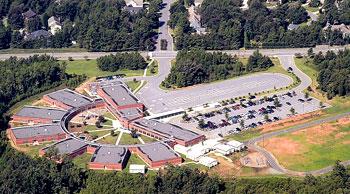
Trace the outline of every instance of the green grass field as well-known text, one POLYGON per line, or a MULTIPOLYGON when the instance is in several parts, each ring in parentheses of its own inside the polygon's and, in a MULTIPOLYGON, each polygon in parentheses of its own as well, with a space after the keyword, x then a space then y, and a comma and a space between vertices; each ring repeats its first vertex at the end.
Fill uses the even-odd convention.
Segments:
POLYGON ((115 135, 114 136, 110 135, 101 139, 97 141, 98 143, 111 144, 115 145, 117 138, 118 138, 119 132, 115 132, 115 135))
POLYGON ((124 167, 123 172, 129 172, 129 168, 131 164, 135 164, 146 165, 146 166, 148 165, 136 155, 135 154, 131 154, 127 164, 125 168, 124 167))
POLYGON ((307 171, 320 169, 334 164, 338 160, 344 161, 350 159, 349 145, 350 143, 350 125, 338 127, 336 131, 332 131, 329 135, 321 135, 315 134, 315 137, 310 136, 310 134, 304 133, 296 133, 284 135, 279 137, 291 139, 294 143, 295 142, 299 145, 297 153, 293 154, 275 154, 275 156, 282 165, 288 169, 292 170, 301 171, 307 171))
POLYGON ((350 97, 341 97, 337 96, 330 100, 326 98, 326 94, 318 89, 318 85, 317 80, 318 72, 316 68, 311 59, 305 58, 295 58, 295 63, 298 68, 306 74, 312 79, 312 82, 311 87, 313 91, 308 93, 312 96, 322 101, 332 105, 333 106, 325 110, 326 115, 324 116, 328 116, 346 112, 350 111, 350 97))
POLYGON ((137 144, 141 144, 141 142, 137 139, 139 138, 132 138, 130 134, 124 133, 123 134, 120 140, 119 144, 122 145, 130 145, 137 144))
POLYGON ((149 65, 147 69, 146 76, 150 76, 157 75, 159 70, 159 62, 156 60, 155 59, 152 63, 152 64, 149 65), (151 71, 152 66, 153 67, 155 71, 153 74, 151 71))
POLYGON ((125 75, 126 77, 135 76, 139 76, 143 75, 143 70, 120 70, 116 72, 101 71, 97 66, 97 63, 95 59, 91 60, 83 60, 65 61, 67 64, 66 72, 69 74, 75 74, 80 75, 84 74, 88 76, 89 77, 99 77, 117 75, 125 75))
POLYGON ((38 157, 39 155, 39 150, 49 145, 55 143, 53 142, 45 142, 47 143, 43 143, 39 145, 21 145, 20 147, 24 148, 26 151, 24 153, 32 157, 38 157))
POLYGON ((157 142, 156 141, 158 140, 144 135, 140 135, 140 136, 145 143, 157 142))
POLYGON ((92 157, 92 155, 87 153, 85 153, 81 155, 74 158, 72 161, 77 167, 85 169, 87 168, 88 161, 89 163, 92 157))
POLYGON ((135 90, 141 83, 142 82, 138 80, 136 81, 130 81, 126 82, 127 86, 129 87, 131 91, 135 91, 135 90))

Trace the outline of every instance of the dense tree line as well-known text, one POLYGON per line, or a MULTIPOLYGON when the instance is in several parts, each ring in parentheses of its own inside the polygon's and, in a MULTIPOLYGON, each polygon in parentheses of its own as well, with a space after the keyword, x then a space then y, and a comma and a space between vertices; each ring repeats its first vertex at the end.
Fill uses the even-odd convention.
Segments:
MULTIPOLYGON (((40 56, 36 55, 31 57, 23 59, 12 57, 4 61, 0 61, 0 114, 3 115, 9 107, 21 100, 28 97, 47 90, 65 83, 71 87, 75 87, 85 80, 85 76, 67 75, 65 72, 65 64, 58 62, 55 58, 45 55, 40 56)), ((0 120, 3 121, 1 116, 0 120)))
POLYGON ((114 55, 112 54, 107 56, 103 56, 97 59, 97 64, 99 68, 103 71, 110 71, 114 72, 119 70, 122 69, 136 70, 141 69, 145 69, 147 65, 147 64, 144 58, 137 52, 133 52, 131 53, 118 53, 114 55))
POLYGON ((325 54, 319 52, 314 58, 314 63, 319 71, 318 77, 317 79, 321 90, 326 92, 329 99, 337 95, 341 96, 350 95, 350 76, 349 78, 350 70, 350 50, 346 50, 335 53, 333 51, 329 51, 325 54))
POLYGON ((238 76, 246 73, 264 70, 274 65, 268 57, 262 55, 256 51, 253 55, 249 58, 247 66, 244 66, 242 62, 239 61, 237 57, 233 57, 227 54, 219 52, 210 53, 203 50, 196 49, 188 51, 184 50, 179 52, 176 57, 176 63, 172 66, 171 71, 167 78, 162 82, 162 86, 169 87, 173 85, 177 87, 184 87, 211 81, 226 79, 232 77, 238 76))
POLYGON ((319 21, 310 23, 309 25, 302 25, 295 29, 288 29, 289 24, 299 24, 307 22, 308 15, 304 7, 301 6, 301 2, 297 1, 287 1, 277 5, 275 8, 268 9, 261 0, 253 0, 249 1, 249 9, 243 10, 240 8, 241 4, 241 0, 204 0, 198 11, 201 16, 201 25, 206 28, 207 33, 199 35, 194 32, 185 19, 189 13, 185 10, 184 1, 178 1, 172 5, 175 7, 171 13, 170 27, 174 28, 175 44, 178 50, 186 48, 197 47, 211 50, 236 49, 243 47, 247 48, 256 47, 270 48, 287 47, 307 47, 314 46, 318 44, 326 44, 337 45, 349 43, 349 37, 344 37, 340 31, 333 31, 329 30, 325 32, 322 30, 326 25, 327 21, 334 21, 334 18, 343 18, 338 20, 346 24, 350 13, 349 4, 342 0, 340 9, 335 6, 333 1, 331 12, 326 9, 325 14, 320 15, 319 21), (329 16, 333 12, 337 17, 329 16))
POLYGON ((158 26, 159 10, 161 6, 161 0, 149 0, 149 4, 147 10, 146 8, 136 13, 130 12, 125 9, 125 0, 98 0, 100 1, 90 0, 83 1, 77 0, 62 0, 58 1, 50 0, 45 1, 39 0, 17 0, 13 1, 5 0, 0 0, 0 19, 6 18, 7 26, 1 25, 0 26, 0 40, 6 40, 4 46, 0 45, 0 49, 9 48, 36 48, 49 47, 58 48, 72 46, 72 41, 76 41, 80 47, 88 49, 92 51, 108 51, 131 50, 153 50, 155 46, 154 38, 156 34, 155 30, 158 26), (18 31, 24 27, 28 33, 44 28, 48 29, 47 19, 52 16, 56 16, 60 20, 64 28, 49 38, 25 41, 24 35, 18 31), (21 14, 30 9, 39 14, 26 22, 21 14), (3 31, 9 32, 6 36, 1 33, 3 31))

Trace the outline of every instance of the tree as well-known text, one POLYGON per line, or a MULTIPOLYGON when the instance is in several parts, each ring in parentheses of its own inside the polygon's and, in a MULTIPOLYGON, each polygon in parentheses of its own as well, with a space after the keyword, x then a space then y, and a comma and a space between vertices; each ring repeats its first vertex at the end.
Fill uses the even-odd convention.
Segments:
POLYGON ((201 118, 198 122, 198 127, 201 129, 203 129, 205 126, 204 120, 202 119, 201 118))
POLYGON ((11 34, 9 30, 10 29, 5 28, 5 26, 4 25, 0 23, 0 49, 5 49, 9 48, 11 39, 11 34))
POLYGON ((279 98, 274 98, 274 106, 279 107, 281 106, 281 104, 279 100, 277 99, 279 98))
POLYGON ((319 102, 319 107, 322 108, 324 107, 324 105, 322 101, 319 102))
POLYGON ((8 21, 12 29, 18 30, 24 27, 24 19, 22 15, 22 9, 21 11, 20 7, 15 7, 11 9, 8 16, 8 21))
POLYGON ((97 120, 101 123, 107 122, 106 121, 106 120, 104 116, 103 115, 99 115, 97 120))
POLYGON ((241 128, 244 128, 245 127, 245 123, 243 119, 241 119, 239 123, 241 128))
POLYGON ((102 127, 101 122, 97 120, 95 123, 95 125, 97 128, 101 128, 102 127))
POLYGON ((42 26, 40 18, 37 16, 33 17, 35 18, 30 18, 27 22, 27 28, 28 32, 33 32, 38 30, 41 29, 42 26))
POLYGON ((182 117, 183 121, 189 121, 190 119, 187 113, 188 112, 185 112, 182 117))
POLYGON ((132 138, 138 138, 138 135, 136 130, 131 130, 131 133, 130 134, 132 138))
POLYGON ((264 114, 264 119, 266 122, 269 121, 269 115, 268 114, 264 114))
POLYGON ((294 108, 292 106, 290 110, 290 111, 292 115, 296 115, 294 114, 296 113, 294 108))
POLYGON ((307 52, 308 56, 308 57, 313 58, 315 54, 316 53, 314 53, 312 48, 309 48, 307 52))
POLYGON ((311 0, 308 5, 311 7, 319 7, 321 4, 320 0, 311 0))
POLYGON ((305 92, 304 97, 305 99, 309 99, 309 93, 307 92, 305 92))
POLYGON ((45 157, 49 158, 51 160, 59 160, 60 158, 59 151, 57 147, 52 146, 48 148, 45 153, 44 156, 45 157))
POLYGON ((161 44, 160 42, 161 48, 161 50, 167 50, 168 44, 167 40, 165 39, 161 39, 161 44))

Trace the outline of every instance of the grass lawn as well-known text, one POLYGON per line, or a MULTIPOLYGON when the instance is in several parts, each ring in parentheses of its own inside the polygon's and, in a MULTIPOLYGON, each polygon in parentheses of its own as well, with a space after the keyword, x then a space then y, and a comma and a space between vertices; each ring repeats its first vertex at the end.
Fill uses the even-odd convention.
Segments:
POLYGON ((144 165, 147 167, 147 164, 136 155, 135 154, 131 154, 127 164, 125 168, 122 170, 125 172, 129 172, 129 168, 131 164, 135 164, 144 165))
POLYGON ((108 117, 108 118, 116 120, 116 119, 114 115, 108 111, 106 111, 103 115, 104 117, 108 117))
POLYGON ((131 91, 134 91, 141 83, 141 81, 137 80, 135 81, 130 81, 126 82, 127 86, 129 87, 131 91))
POLYGON ((61 85, 59 86, 46 91, 40 93, 33 96, 27 98, 17 103, 10 107, 10 108, 7 113, 8 114, 13 114, 18 112, 22 107, 26 105, 30 105, 36 101, 41 99, 43 95, 56 91, 67 87, 65 85, 61 85))
POLYGON ((315 133, 314 128, 310 128, 297 133, 288 134, 267 140, 265 143, 265 148, 273 153, 280 163, 281 164, 288 169, 299 171, 307 171, 320 169, 334 164, 338 160, 344 161, 350 159, 349 145, 350 143, 350 125, 342 126, 332 123, 333 129, 327 127, 321 128, 315 133), (271 148, 269 143, 273 143, 274 142, 280 142, 280 148, 275 147, 271 148), (283 147, 288 144, 289 149, 283 147), (322 132, 322 130, 329 132, 322 132))
POLYGON ((141 139, 146 143, 156 142, 158 140, 144 135, 140 135, 141 139))
POLYGON ((110 131, 100 131, 96 132, 90 132, 88 133, 92 136, 96 136, 96 138, 101 137, 107 134, 110 134, 110 131))
POLYGON ((74 158, 72 161, 77 167, 85 169, 87 168, 88 161, 89 163, 92 157, 92 155, 87 153, 85 153, 81 155, 74 158))
POLYGON ((96 130, 108 129, 113 128, 108 126, 103 126, 100 128, 98 128, 94 125, 88 125, 83 128, 87 131, 96 130))
POLYGON ((153 61, 148 67, 146 72, 146 76, 150 76, 157 75, 158 73, 159 66, 159 62, 157 60, 153 60, 153 61), (154 73, 151 72, 152 67, 154 69, 154 73))
POLYGON ((314 12, 318 12, 319 11, 319 7, 311 7, 308 5, 304 6, 304 7, 307 11, 314 12))
POLYGON ((119 134, 119 132, 115 132, 115 135, 114 136, 110 135, 101 139, 97 141, 98 143, 111 144, 115 145, 117 139, 119 134))
POLYGON ((234 140, 238 141, 243 142, 248 140, 259 136, 263 134, 259 131, 261 130, 255 129, 248 129, 250 130, 243 131, 239 133, 226 136, 225 139, 228 140, 234 140))
POLYGON ((55 143, 53 142, 46 142, 48 143, 44 143, 39 145, 21 145, 20 147, 25 149, 26 151, 24 153, 32 157, 38 157, 39 155, 39 150, 49 145, 55 143))
POLYGON ((295 58, 295 63, 298 68, 306 74, 312 79, 312 82, 311 87, 313 91, 308 93, 312 96, 322 101, 332 105, 333 106, 325 110, 326 114, 326 116, 333 115, 350 111, 350 97, 341 97, 337 96, 330 100, 326 99, 326 94, 318 89, 318 84, 317 80, 318 72, 315 66, 311 60, 307 58, 295 58))
POLYGON ((137 139, 139 138, 132 138, 130 134, 124 133, 123 134, 120 140, 119 144, 122 145, 130 145, 137 144, 141 144, 141 142, 137 139))
POLYGON ((117 75, 125 75, 126 77, 133 76, 140 76, 143 74, 143 70, 120 70, 116 72, 101 71, 97 66, 97 62, 94 58, 93 60, 83 60, 65 61, 67 64, 66 72, 69 74, 75 74, 80 75, 84 74, 88 76, 89 77, 99 77, 117 75))

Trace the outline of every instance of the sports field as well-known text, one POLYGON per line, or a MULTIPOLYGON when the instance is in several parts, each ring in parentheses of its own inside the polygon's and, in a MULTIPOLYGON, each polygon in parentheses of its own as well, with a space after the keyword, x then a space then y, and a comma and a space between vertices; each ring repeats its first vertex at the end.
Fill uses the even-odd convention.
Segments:
POLYGON ((334 164, 338 160, 344 161, 345 160, 350 160, 350 154, 349 150, 350 142, 350 118, 343 118, 336 122, 321 124, 323 125, 316 126, 292 133, 272 138, 259 143, 259 145, 272 153, 277 159, 281 165, 288 169, 298 171, 307 171, 320 169, 334 164))

